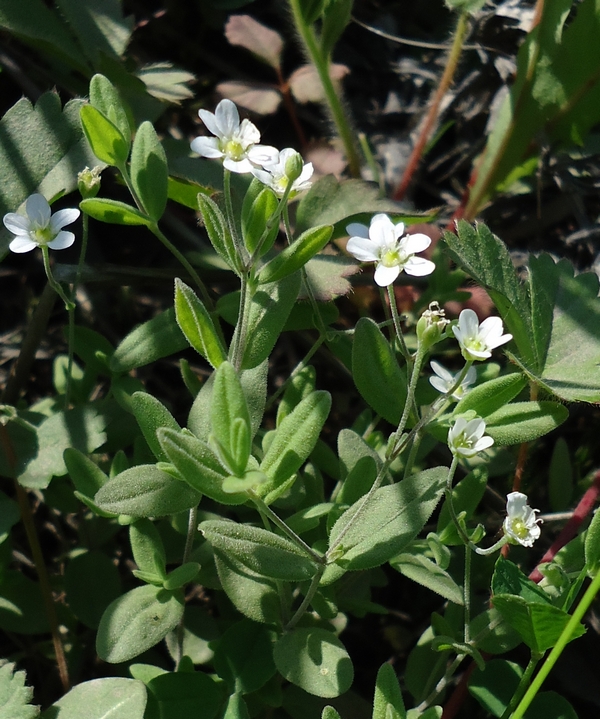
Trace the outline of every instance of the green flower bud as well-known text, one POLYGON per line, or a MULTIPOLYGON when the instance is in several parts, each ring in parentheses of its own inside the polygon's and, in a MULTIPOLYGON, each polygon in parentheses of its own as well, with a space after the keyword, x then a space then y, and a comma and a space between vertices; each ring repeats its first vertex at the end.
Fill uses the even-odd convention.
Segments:
POLYGON ((417 322, 416 331, 419 343, 423 349, 427 350, 442 339, 444 338, 446 327, 451 323, 446 319, 444 310, 440 308, 438 302, 433 302, 429 305, 429 309, 425 311, 417 322))
POLYGON ((96 197, 100 189, 101 177, 102 167, 97 166, 90 170, 87 166, 78 175, 78 189, 83 199, 86 199, 96 197))
POLYGON ((296 152, 288 158, 285 164, 285 174, 289 181, 293 182, 299 178, 304 168, 304 162, 302 156, 296 152))

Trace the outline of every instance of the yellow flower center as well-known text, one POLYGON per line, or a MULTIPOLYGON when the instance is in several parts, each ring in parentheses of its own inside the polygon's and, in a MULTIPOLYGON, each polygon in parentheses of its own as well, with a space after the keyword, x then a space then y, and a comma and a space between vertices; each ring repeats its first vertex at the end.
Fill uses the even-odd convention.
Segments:
POLYGON ((55 236, 51 231, 50 227, 46 227, 42 228, 38 228, 30 232, 30 234, 38 245, 45 245, 52 241, 55 236))
POLYGON ((516 537, 523 540, 527 538, 529 534, 529 530, 523 520, 519 518, 513 518, 510 523, 511 530, 516 537))
POLYGON ((406 262, 406 258, 404 254, 397 248, 387 248, 381 255, 380 260, 382 264, 386 267, 402 266, 406 262))
POLYGON ((246 153, 244 148, 242 144, 237 140, 228 140, 221 149, 224 154, 229 158, 235 161, 239 161, 244 159, 246 153))

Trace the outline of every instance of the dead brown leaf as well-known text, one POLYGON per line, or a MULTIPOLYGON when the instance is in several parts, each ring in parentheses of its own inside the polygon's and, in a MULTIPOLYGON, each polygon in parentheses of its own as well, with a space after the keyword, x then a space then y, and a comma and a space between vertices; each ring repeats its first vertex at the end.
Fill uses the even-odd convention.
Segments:
POLYGON ((280 94, 273 86, 256 83, 248 81, 226 81, 218 84, 216 88, 218 93, 238 105, 261 115, 265 115, 275 113, 282 99, 280 94))
MULTIPOLYGON (((304 65, 292 73, 288 81, 292 92, 296 100, 301 103, 314 102, 320 102, 325 99, 321 82, 316 69, 313 65, 304 65)), ((351 71, 347 66, 335 63, 330 65, 330 69, 329 74, 334 83, 339 82, 351 71)))
POLYGON ((231 15, 225 27, 225 35, 230 44, 243 47, 278 71, 280 67, 280 60, 283 47, 283 40, 277 32, 263 25, 250 16, 246 15, 231 15))

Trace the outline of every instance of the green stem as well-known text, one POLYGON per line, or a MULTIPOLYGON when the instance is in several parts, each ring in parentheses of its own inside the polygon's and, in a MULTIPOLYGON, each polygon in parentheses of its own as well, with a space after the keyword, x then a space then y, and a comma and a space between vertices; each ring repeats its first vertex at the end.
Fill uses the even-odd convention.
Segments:
POLYGON ((325 557, 317 553, 302 540, 269 506, 251 489, 247 493, 250 498, 255 504, 260 513, 266 516, 278 527, 286 534, 289 539, 301 549, 318 565, 326 566, 325 557))
POLYGON ((55 279, 52 273, 49 258, 49 248, 45 245, 41 245, 40 247, 42 251, 43 263, 48 281, 52 286, 55 291, 63 301, 67 312, 70 308, 74 308, 74 305, 64 292, 60 284, 55 279))
POLYGON ((410 367, 412 363, 412 357, 406 345, 401 328, 401 321, 397 307, 393 283, 387 286, 387 290, 390 308, 393 320, 396 336, 400 345, 400 350, 406 361, 408 366, 410 367))
POLYGON ((465 557, 464 580, 463 596, 464 606, 464 641, 466 645, 470 642, 471 601, 471 569, 472 551, 469 545, 465 545, 465 557))
MULTIPOLYGON (((273 214, 267 221, 262 234, 252 254, 248 263, 248 269, 252 269, 257 259, 260 255, 262 247, 270 233, 276 222, 278 222, 284 208, 287 209, 287 205, 290 192, 291 192, 293 183, 288 182, 285 190, 283 196, 279 199, 279 203, 273 214)), ((291 239, 287 240, 291 243, 291 239)), ((291 233, 289 237, 291 238, 291 233)))
POLYGON ((317 590, 326 567, 323 563, 318 569, 312 580, 308 590, 302 602, 290 620, 285 627, 286 632, 291 630, 298 622, 307 610, 317 590))
POLYGON ((223 182, 226 216, 229 229, 238 258, 240 267, 246 267, 248 260, 248 254, 238 234, 233 207, 231 188, 231 171, 223 167, 223 182))
POLYGON ((512 715, 510 719, 521 719, 531 703, 568 643, 573 637, 575 631, 600 589, 600 571, 595 576, 564 629, 555 645, 537 674, 523 698, 512 715))
POLYGON ((417 432, 414 437, 408 457, 406 463, 403 476, 405 479, 409 476, 412 470, 418 451, 422 438, 422 432, 417 432))
POLYGON ((254 289, 248 281, 247 275, 243 274, 240 279, 241 283, 240 294, 240 301, 238 313, 238 318, 231 346, 230 354, 232 363, 236 371, 240 372, 246 345, 248 329, 248 312, 254 293, 254 289))
POLYGON ((543 655, 532 652, 531 657, 517 688, 507 707, 503 713, 500 719, 508 719, 523 696, 530 682, 536 667, 543 655))
POLYGON ((356 145, 356 140, 342 103, 341 99, 337 93, 329 73, 330 63, 330 58, 324 55, 318 41, 312 26, 305 22, 301 8, 303 0, 289 0, 295 24, 304 44, 308 56, 315 67, 321 81, 330 114, 344 146, 348 161, 350 174, 354 177, 360 177, 360 161, 356 145))

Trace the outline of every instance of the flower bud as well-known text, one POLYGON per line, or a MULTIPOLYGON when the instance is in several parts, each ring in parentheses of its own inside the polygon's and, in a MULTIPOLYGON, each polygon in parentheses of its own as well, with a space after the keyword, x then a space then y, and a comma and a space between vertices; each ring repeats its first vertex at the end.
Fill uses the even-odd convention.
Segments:
POLYGON ((302 156, 296 152, 287 159, 285 165, 285 174, 289 181, 293 182, 299 178, 304 168, 304 162, 302 156))
POLYGON ((446 319, 444 310, 440 308, 438 302, 433 302, 429 304, 429 309, 424 312, 417 323, 416 332, 419 343, 423 349, 427 350, 442 339, 443 339, 446 327, 450 322, 446 319))
POLYGON ((101 178, 100 177, 102 169, 99 165, 90 170, 87 166, 78 175, 78 189, 83 199, 86 199, 96 197, 100 189, 101 178))

